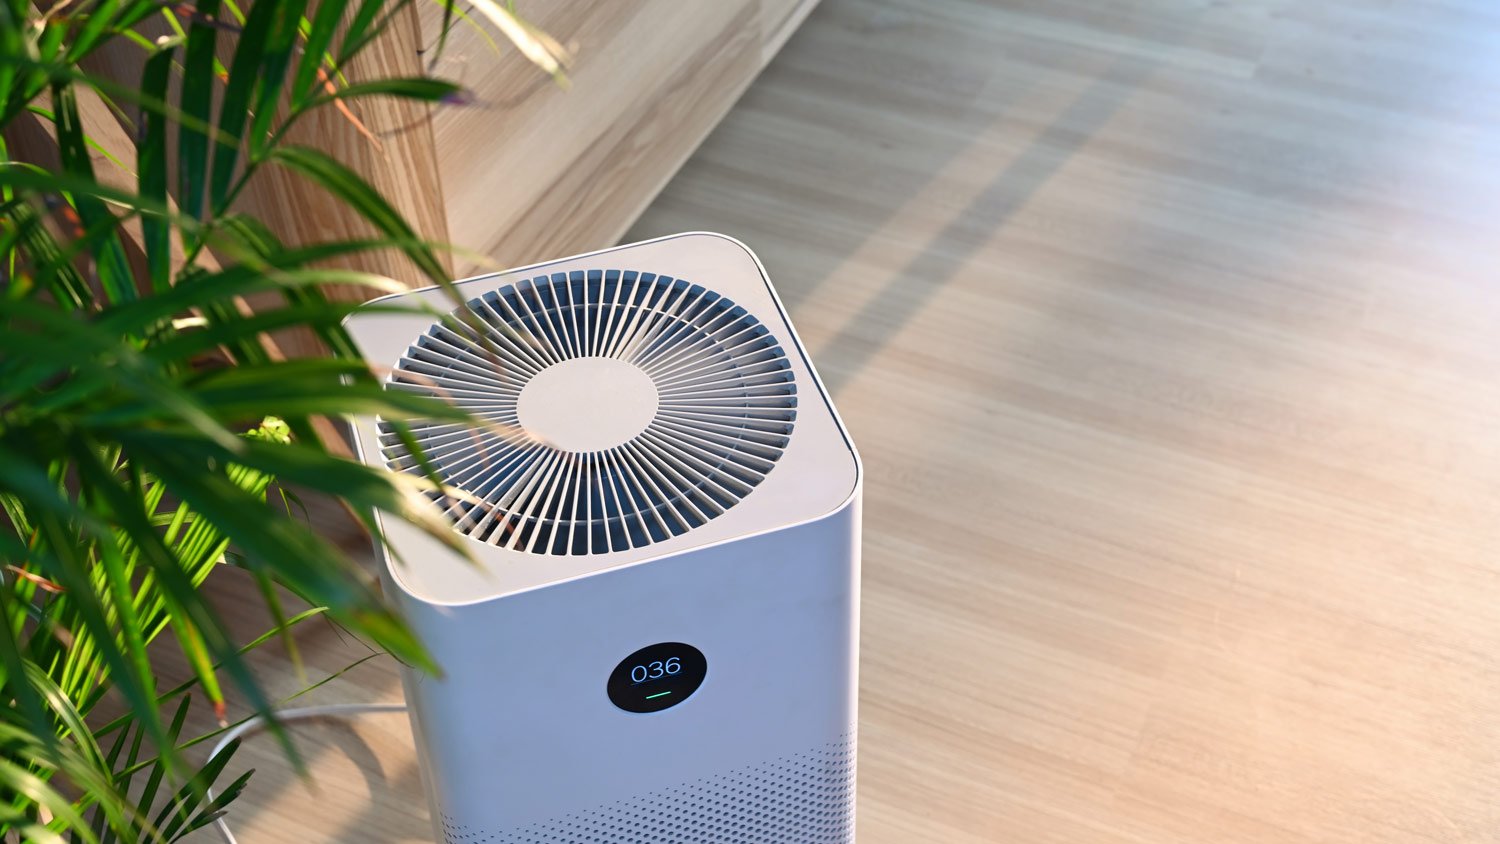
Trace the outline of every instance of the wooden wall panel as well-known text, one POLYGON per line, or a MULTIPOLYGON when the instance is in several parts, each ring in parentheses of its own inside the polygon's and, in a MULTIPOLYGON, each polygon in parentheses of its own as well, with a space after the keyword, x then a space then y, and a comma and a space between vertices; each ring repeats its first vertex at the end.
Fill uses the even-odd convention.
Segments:
MULTIPOLYGON (((516 5, 523 19, 567 45, 575 56, 567 85, 556 84, 480 18, 455 22, 440 56, 436 53, 443 15, 439 3, 408 6, 347 71, 352 80, 431 73, 464 84, 472 101, 438 107, 380 98, 351 103, 359 124, 330 106, 303 118, 291 140, 326 150, 370 181, 426 237, 471 251, 448 262, 456 276, 486 265, 513 266, 614 244, 715 125, 816 4, 816 0, 730 0, 684 3, 673 0, 527 0, 516 5)), ((241 209, 262 218, 278 236, 291 243, 362 237, 370 230, 333 198, 294 174, 266 167, 241 196, 241 209)), ((428 282, 399 254, 363 255, 340 263, 420 286, 428 282)), ((96 56, 94 71, 133 85, 140 76, 140 55, 123 48, 96 56)), ((291 355, 316 352, 315 344, 289 335, 283 344, 291 355)), ((339 299, 369 298, 370 290, 355 288, 331 291, 339 299)))
MULTIPOLYGON (((720 119, 813 4, 810 0, 740 0, 710 3, 682 3, 671 0, 621 0, 617 2, 518 3, 521 16, 575 50, 570 87, 555 85, 506 43, 498 56, 470 26, 455 27, 435 71, 468 85, 476 100, 471 106, 438 109, 433 122, 450 232, 454 242, 485 253, 498 265, 510 266, 612 245, 720 119)), ((442 10, 430 6, 421 12, 423 37, 430 45, 437 41, 442 10)), ((473 265, 459 260, 460 275, 473 265)))
MULTIPOLYGON (((426 104, 381 97, 358 100, 349 105, 364 130, 335 108, 319 108, 302 119, 290 134, 292 142, 321 148, 369 180, 423 237, 446 243, 448 231, 430 112, 426 104)), ((371 229, 335 199, 297 175, 269 166, 257 174, 243 198, 243 208, 266 222, 279 237, 293 244, 370 236, 371 229)), ((381 78, 418 76, 421 72, 420 44, 416 12, 408 6, 385 32, 353 61, 345 73, 352 82, 381 78)), ((342 265, 387 275, 416 286, 429 284, 414 266, 396 253, 373 253, 340 261, 342 265)), ((373 293, 363 287, 329 291, 334 297, 347 300, 370 298, 373 293)))

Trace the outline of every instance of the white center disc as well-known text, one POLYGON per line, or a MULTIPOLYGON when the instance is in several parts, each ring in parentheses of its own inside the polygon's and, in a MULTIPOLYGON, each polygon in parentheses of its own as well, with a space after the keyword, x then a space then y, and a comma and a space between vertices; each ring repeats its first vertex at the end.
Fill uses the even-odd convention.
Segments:
POLYGON ((658 408, 658 391, 650 376, 632 363, 612 358, 582 357, 562 361, 539 371, 522 389, 516 402, 520 425, 536 438, 561 450, 582 453, 604 451, 626 443, 644 431, 654 418, 658 408))

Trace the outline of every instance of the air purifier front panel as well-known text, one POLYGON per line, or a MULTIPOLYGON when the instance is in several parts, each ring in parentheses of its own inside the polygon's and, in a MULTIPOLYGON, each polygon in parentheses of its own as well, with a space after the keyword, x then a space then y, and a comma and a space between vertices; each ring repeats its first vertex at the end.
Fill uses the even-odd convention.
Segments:
MULTIPOLYGON (((428 464, 462 494, 431 497, 472 551, 471 562, 403 523, 387 522, 386 584, 444 671, 440 678, 408 673, 404 681, 438 840, 447 844, 546 842, 846 842, 852 840, 859 583, 859 463, 852 447, 757 261, 743 245, 722 236, 692 233, 457 283, 464 310, 437 289, 386 298, 384 305, 425 305, 430 313, 359 313, 348 325, 372 362, 392 370, 391 387, 440 395, 494 424, 483 432, 415 422, 411 434, 428 449, 428 464)), ((377 420, 355 421, 360 458, 423 475, 401 432, 377 420)))
MULTIPOLYGON (((857 633, 857 562, 850 553, 859 525, 856 505, 824 520, 531 591, 448 615, 411 606, 407 612, 448 671, 444 679, 412 678, 407 693, 428 755, 431 796, 448 841, 589 841, 590 823, 663 821, 674 816, 674 807, 749 776, 760 783, 705 817, 696 837, 665 837, 663 841, 846 841, 852 826, 857 633), (686 696, 659 711, 635 712, 610 696, 611 679, 622 669, 639 677, 641 690, 623 703, 686 696), (685 689, 671 680, 671 659, 701 654, 705 668, 700 685, 685 689), (776 792, 786 812, 756 805, 756 795, 776 792), (655 660, 627 661, 635 653, 660 646, 655 660), (576 823, 577 839, 558 833, 576 823)), ((609 841, 654 840, 643 835, 601 839, 609 841)))

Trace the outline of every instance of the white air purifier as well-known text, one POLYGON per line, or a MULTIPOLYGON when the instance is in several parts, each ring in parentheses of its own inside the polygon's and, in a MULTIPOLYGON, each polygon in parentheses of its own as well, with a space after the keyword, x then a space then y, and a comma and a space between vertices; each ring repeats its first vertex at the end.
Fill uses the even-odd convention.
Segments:
MULTIPOLYGON (((390 368, 389 387, 440 396, 495 424, 493 430, 420 423, 411 429, 438 473, 463 494, 433 499, 471 546, 477 566, 407 524, 387 520, 387 585, 443 670, 441 678, 409 673, 405 687, 438 841, 444 844, 597 844, 601 842, 828 843, 853 841, 860 538, 861 464, 755 255, 725 236, 694 232, 456 283, 468 313, 445 321, 424 314, 360 311, 347 325, 374 366, 390 368)), ((361 460, 423 474, 397 434, 376 418, 355 424, 361 460)), ((435 287, 377 300, 452 313, 452 296, 435 287)))

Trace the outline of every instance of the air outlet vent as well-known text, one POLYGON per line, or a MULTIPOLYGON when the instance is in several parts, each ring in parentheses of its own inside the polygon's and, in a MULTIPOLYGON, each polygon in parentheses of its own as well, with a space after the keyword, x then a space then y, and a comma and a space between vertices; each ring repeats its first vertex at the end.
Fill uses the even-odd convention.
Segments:
MULTIPOLYGON (((787 447, 797 409, 793 373, 776 338, 749 312, 704 287, 643 271, 595 270, 536 277, 473 298, 453 320, 435 324, 416 340, 392 372, 390 387, 438 396, 494 425, 480 430, 449 424, 413 424, 413 437, 446 482, 467 494, 462 497, 432 494, 459 531, 476 540, 517 551, 555 555, 601 554, 648 545, 699 527, 737 504, 763 479, 787 447)), ((390 425, 380 423, 380 442, 389 466, 419 475, 421 467, 390 425)))
POLYGON ((854 839, 854 750, 852 742, 840 742, 813 753, 789 757, 517 829, 485 831, 461 825, 444 816, 441 823, 445 844, 624 844, 638 842, 670 844, 846 844, 854 839))

